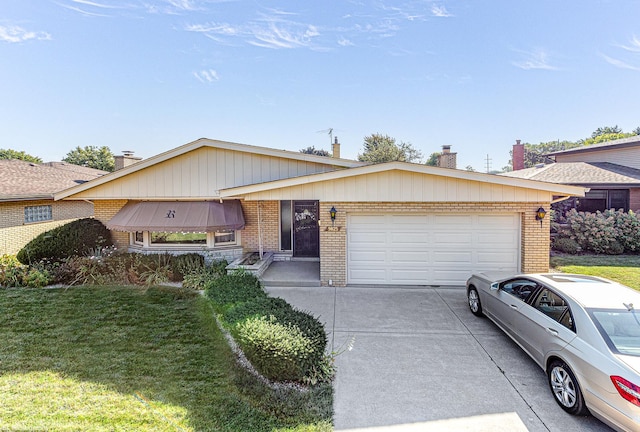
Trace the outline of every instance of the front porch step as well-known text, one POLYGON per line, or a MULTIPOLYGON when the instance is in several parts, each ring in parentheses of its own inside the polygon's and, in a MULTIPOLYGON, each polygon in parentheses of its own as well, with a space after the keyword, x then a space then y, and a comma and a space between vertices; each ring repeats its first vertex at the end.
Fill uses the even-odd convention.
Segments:
POLYGON ((320 287, 322 282, 318 281, 312 281, 308 280, 298 281, 287 280, 285 281, 269 280, 261 279, 263 286, 280 287, 320 287))

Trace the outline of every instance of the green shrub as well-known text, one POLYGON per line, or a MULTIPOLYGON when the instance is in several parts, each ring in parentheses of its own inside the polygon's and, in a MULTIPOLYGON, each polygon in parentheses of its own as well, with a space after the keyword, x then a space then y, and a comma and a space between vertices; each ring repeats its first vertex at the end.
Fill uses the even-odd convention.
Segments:
POLYGON ((182 281, 185 275, 193 273, 200 272, 205 266, 204 256, 197 253, 190 253, 174 256, 172 262, 172 280, 177 281, 182 281))
POLYGON ((616 231, 616 238, 622 247, 623 251, 632 252, 636 252, 640 251, 640 221, 635 212, 631 211, 627 212, 620 210, 616 211, 612 210, 606 210, 602 215, 606 217, 613 217, 614 221, 614 227, 616 231))
POLYGON ((561 237, 555 239, 553 243, 553 249, 557 251, 572 254, 576 254, 581 251, 581 247, 574 239, 566 237, 561 237))
POLYGON ((217 309, 224 309, 236 303, 248 301, 257 298, 263 298, 267 296, 260 283, 257 277, 247 272, 235 272, 228 275, 224 275, 218 278, 208 281, 205 286, 206 295, 212 300, 217 309))
POLYGON ((614 224, 614 218, 610 216, 606 216, 599 211, 595 213, 583 212, 578 212, 574 209, 567 214, 567 219, 572 233, 571 237, 578 243, 583 250, 591 251, 597 253, 608 253, 614 247, 613 243, 616 242, 616 230, 614 224))
POLYGON ((37 262, 43 259, 48 259, 59 261, 68 257, 86 255, 90 250, 112 245, 110 231, 99 221, 92 218, 84 218, 61 226, 40 234, 19 251, 17 258, 21 263, 26 264, 37 262))
POLYGON ((248 320, 261 317, 270 317, 277 323, 289 327, 296 327, 308 341, 311 351, 303 358, 299 358, 297 367, 306 378, 313 370, 317 380, 325 369, 325 350, 327 343, 327 336, 324 327, 317 318, 308 313, 294 309, 291 305, 281 298, 264 297, 237 304, 223 312, 223 319, 232 328, 248 320))
POLYGON ((312 343, 297 326, 278 323, 275 317, 262 317, 250 318, 236 325, 234 332, 246 356, 258 371, 269 379, 281 381, 302 381, 306 371, 305 365, 309 364, 309 358, 313 353, 312 343))
POLYGON ((226 260, 213 262, 211 265, 207 265, 198 270, 185 274, 182 281, 183 288, 195 290, 204 290, 209 282, 226 274, 226 267, 228 264, 226 260))
POLYGON ((34 267, 30 267, 19 262, 15 256, 9 255, 2 255, 0 258, 0 286, 7 287, 43 287, 49 284, 51 280, 48 271, 34 267))

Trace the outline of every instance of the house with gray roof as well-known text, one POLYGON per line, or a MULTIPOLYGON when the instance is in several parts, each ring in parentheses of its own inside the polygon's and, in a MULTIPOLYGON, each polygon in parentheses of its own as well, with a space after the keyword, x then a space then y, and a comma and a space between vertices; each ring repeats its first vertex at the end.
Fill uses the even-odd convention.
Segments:
POLYGON ((66 201, 54 202, 53 197, 55 193, 100 177, 108 172, 61 162, 51 162, 40 164, 19 160, 0 160, 0 254, 15 254, 32 239, 41 233, 80 218, 93 217, 93 203, 86 201, 66 201))
MULTIPOLYGON (((593 212, 608 209, 618 209, 640 211, 640 135, 628 138, 551 153, 546 155, 556 162, 549 164, 541 164, 531 168, 512 171, 501 175, 512 177, 560 184, 580 186, 589 188, 584 197, 574 198, 572 203, 578 211, 584 211, 593 212)), ((514 155, 524 153, 516 151, 514 145, 514 155)))

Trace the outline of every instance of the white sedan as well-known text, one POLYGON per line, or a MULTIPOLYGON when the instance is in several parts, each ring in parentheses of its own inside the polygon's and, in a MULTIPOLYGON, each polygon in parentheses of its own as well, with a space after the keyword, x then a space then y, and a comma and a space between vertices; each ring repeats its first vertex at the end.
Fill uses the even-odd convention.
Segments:
POLYGON ((472 276, 467 282, 467 295, 471 312, 477 316, 486 315, 509 336, 547 373, 550 389, 559 405, 566 411, 576 416, 590 413, 618 431, 640 431, 640 292, 608 280, 590 276, 566 274, 531 274, 507 276, 503 274, 479 273, 472 276))

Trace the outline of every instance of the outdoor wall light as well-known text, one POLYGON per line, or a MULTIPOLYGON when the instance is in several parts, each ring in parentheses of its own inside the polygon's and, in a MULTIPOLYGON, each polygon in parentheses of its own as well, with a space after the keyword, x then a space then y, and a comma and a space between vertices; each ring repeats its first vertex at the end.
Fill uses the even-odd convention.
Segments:
POLYGON ((536 212, 535 220, 540 221, 541 226, 542 228, 543 219, 544 219, 546 215, 546 210, 545 212, 544 208, 540 207, 536 212))
POLYGON ((335 208, 335 206, 331 206, 333 207, 329 210, 331 220, 332 222, 332 226, 335 222, 335 218, 336 218, 337 211, 335 208))

